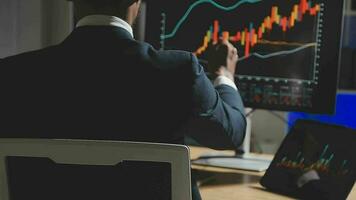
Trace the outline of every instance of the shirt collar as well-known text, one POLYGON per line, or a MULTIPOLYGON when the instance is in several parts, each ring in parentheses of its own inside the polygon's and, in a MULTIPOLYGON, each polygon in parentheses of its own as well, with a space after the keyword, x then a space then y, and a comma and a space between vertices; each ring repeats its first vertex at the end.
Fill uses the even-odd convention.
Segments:
POLYGON ((114 16, 102 15, 90 15, 83 18, 77 23, 76 27, 89 26, 114 26, 122 28, 129 32, 132 37, 134 37, 133 34, 133 30, 130 24, 120 18, 114 16))

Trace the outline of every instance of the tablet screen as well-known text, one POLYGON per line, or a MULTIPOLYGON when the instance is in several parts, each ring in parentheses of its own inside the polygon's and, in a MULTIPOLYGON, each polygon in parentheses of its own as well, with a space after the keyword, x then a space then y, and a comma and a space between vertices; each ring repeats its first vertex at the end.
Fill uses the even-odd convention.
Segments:
POLYGON ((294 126, 282 144, 269 168, 264 176, 261 180, 261 184, 268 189, 281 193, 294 196, 299 196, 308 195, 304 189, 305 185, 309 187, 309 192, 314 192, 320 197, 324 196, 324 199, 346 199, 352 188, 355 182, 356 176, 356 131, 348 128, 338 126, 323 124, 314 121, 300 120, 294 126))

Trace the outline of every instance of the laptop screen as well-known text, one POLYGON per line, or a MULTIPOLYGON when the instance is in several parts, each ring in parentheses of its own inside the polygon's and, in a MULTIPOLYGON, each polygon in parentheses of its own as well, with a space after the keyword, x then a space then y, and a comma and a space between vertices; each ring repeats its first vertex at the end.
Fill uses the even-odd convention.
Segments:
POLYGON ((171 163, 155 162, 129 161, 125 161, 114 166, 73 165, 69 164, 57 164, 46 158, 22 157, 16 157, 12 156, 6 158, 6 162, 8 178, 10 198, 12 200, 26 200, 30 199, 43 200, 53 199, 56 200, 70 200, 79 199, 83 200, 92 199, 103 199, 107 200, 130 199, 137 200, 145 199, 166 200, 171 199, 172 194, 171 187, 171 163))

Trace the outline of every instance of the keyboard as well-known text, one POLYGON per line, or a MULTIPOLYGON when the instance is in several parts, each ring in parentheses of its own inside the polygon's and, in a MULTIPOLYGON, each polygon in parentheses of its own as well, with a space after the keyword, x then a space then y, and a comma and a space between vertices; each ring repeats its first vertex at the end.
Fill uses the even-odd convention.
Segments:
POLYGON ((261 172, 266 171, 271 163, 271 161, 269 160, 252 159, 246 158, 201 158, 203 159, 199 159, 192 161, 192 164, 199 165, 217 167, 233 169, 245 170, 250 171, 261 172))

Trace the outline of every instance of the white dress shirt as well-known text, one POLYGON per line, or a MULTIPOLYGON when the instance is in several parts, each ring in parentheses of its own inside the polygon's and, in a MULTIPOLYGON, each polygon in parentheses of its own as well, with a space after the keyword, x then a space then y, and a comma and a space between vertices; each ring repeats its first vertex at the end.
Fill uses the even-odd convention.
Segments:
POLYGON ((125 21, 115 16, 101 15, 90 15, 83 18, 77 23, 76 27, 89 26, 114 26, 122 28, 129 32, 132 37, 134 37, 133 32, 133 30, 130 24, 129 24, 125 21))
MULTIPOLYGON (((101 15, 90 15, 83 18, 77 23, 76 27, 89 26, 114 26, 122 28, 130 33, 130 34, 134 39, 133 30, 131 26, 131 25, 127 23, 127 22, 120 18, 115 16, 101 15)), ((224 76, 218 76, 214 81, 213 83, 215 87, 221 85, 227 85, 237 90, 237 88, 234 82, 230 79, 224 76)))
POLYGON ((215 87, 221 85, 227 85, 235 89, 235 90, 239 90, 238 89, 235 83, 230 79, 225 76, 218 76, 214 81, 214 85, 215 87))

